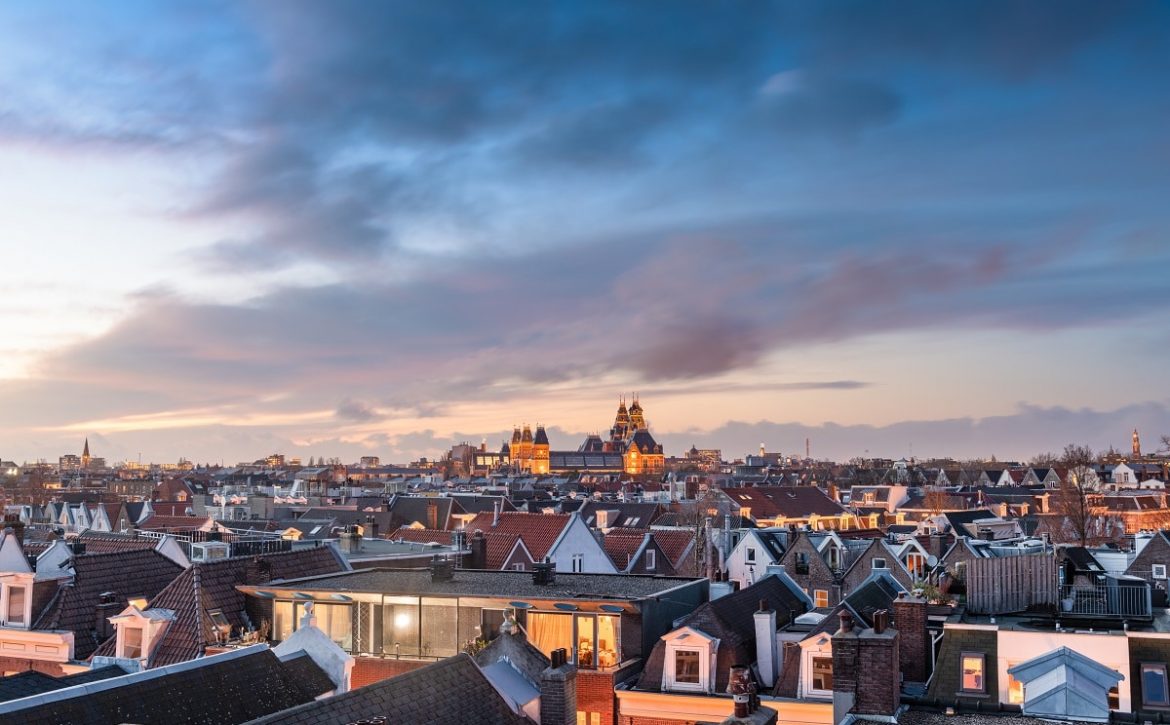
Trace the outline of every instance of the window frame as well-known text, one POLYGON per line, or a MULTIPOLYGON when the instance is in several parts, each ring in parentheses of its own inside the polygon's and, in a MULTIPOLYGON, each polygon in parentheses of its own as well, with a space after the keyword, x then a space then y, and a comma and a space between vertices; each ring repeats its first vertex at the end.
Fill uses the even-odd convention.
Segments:
POLYGON ((671 677, 672 689, 703 691, 704 687, 703 667, 704 651, 697 647, 680 647, 671 649, 671 677), (696 673, 694 682, 680 681, 678 673, 678 656, 685 653, 694 655, 696 659, 696 673))
POLYGON ((1151 569, 1151 575, 1153 579, 1162 580, 1167 579, 1167 564, 1152 564, 1151 569))
POLYGON ((1166 663, 1154 662, 1141 662, 1139 665, 1139 678, 1142 693, 1141 698, 1143 707, 1150 707, 1165 708, 1170 707, 1170 674, 1168 674, 1166 663), (1163 680, 1163 692, 1164 698, 1160 701, 1150 701, 1145 684, 1145 675, 1148 670, 1160 672, 1163 680))
POLYGON ((829 592, 825 589, 815 589, 813 593, 814 605, 815 608, 829 607, 829 592))
POLYGON ((871 569, 888 569, 888 563, 885 557, 874 557, 871 561, 871 569), (879 561, 881 564, 879 567, 879 561))
POLYGON ((986 653, 975 651, 962 651, 960 654, 959 670, 959 688, 958 692, 962 694, 985 695, 988 693, 987 671, 987 658, 986 653), (964 680, 966 667, 965 665, 968 658, 978 658, 980 663, 979 676, 981 679, 981 689, 966 688, 964 680))
POLYGON ((656 570, 656 551, 652 549, 647 549, 645 552, 645 568, 648 570, 656 570))

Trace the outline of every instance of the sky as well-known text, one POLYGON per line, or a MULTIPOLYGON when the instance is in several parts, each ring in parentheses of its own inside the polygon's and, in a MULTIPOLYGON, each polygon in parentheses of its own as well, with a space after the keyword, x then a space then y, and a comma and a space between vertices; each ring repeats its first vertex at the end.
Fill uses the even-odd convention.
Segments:
POLYGON ((1135 426, 1150 450, 1170 428, 1170 92, 1170 4, 1155 2, 589 2, 8 2, 0 13, 0 459, 28 461, 79 451, 83 440, 108 460, 248 461, 270 453, 406 461, 466 440, 496 447, 515 424, 548 425, 554 448, 576 448, 584 434, 610 426, 619 396, 637 393, 668 456, 696 444, 737 456, 759 448, 843 459, 861 455, 1024 458, 1074 442, 1127 449, 1135 426))

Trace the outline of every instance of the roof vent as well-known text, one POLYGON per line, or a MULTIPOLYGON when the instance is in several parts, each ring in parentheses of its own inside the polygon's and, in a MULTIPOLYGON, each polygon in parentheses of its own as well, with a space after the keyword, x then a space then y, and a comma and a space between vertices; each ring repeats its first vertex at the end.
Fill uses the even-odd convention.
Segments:
POLYGON ((546 557, 544 562, 538 562, 533 564, 532 572, 533 584, 543 586, 555 583, 555 565, 546 557))

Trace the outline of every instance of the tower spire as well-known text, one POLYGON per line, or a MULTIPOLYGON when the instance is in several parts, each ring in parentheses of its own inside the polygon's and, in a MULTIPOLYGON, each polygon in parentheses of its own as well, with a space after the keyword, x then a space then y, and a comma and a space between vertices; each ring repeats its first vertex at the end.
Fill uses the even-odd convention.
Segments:
POLYGON ((1137 428, 1135 428, 1132 435, 1132 453, 1134 458, 1141 458, 1141 454, 1140 437, 1137 428))

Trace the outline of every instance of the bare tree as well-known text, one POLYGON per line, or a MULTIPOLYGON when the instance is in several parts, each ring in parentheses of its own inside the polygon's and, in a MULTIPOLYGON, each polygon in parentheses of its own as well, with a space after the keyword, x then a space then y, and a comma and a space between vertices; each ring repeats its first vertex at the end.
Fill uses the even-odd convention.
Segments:
POLYGON ((1090 447, 1068 444, 1064 450, 1058 462, 1068 470, 1055 497, 1055 508, 1068 532, 1070 540, 1085 546, 1090 538, 1100 527, 1101 522, 1096 519, 1101 518, 1097 498, 1098 479, 1092 466, 1095 459, 1093 452, 1090 447))

